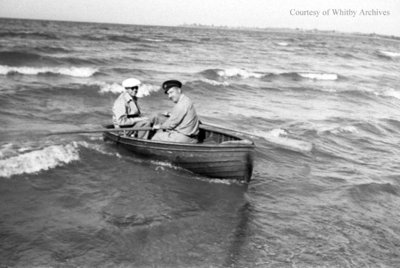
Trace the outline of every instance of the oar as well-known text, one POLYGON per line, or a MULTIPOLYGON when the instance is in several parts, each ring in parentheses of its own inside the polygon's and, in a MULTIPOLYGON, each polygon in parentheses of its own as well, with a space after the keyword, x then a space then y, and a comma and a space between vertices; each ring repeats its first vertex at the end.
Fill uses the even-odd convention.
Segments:
POLYGON ((65 131, 48 133, 47 135, 58 135, 71 134, 90 133, 96 133, 111 132, 115 132, 134 131, 149 131, 154 129, 150 127, 136 128, 132 127, 134 128, 114 128, 110 129, 106 128, 100 129, 84 129, 72 131, 65 131))

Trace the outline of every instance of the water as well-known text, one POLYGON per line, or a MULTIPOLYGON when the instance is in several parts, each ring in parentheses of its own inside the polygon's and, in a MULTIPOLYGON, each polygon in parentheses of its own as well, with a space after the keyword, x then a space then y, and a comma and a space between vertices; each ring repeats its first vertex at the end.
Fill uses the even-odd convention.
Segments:
POLYGON ((76 23, 1 19, 0 24, 0 121, 2 126, 0 135, 0 265, 12 267, 362 267, 398 267, 400 263, 400 174, 400 92, 399 88, 400 44, 398 40, 380 37, 350 34, 269 30, 257 31, 76 23), (138 77, 145 85, 140 93, 142 110, 146 113, 169 110, 173 106, 160 89, 161 82, 170 79, 178 79, 184 82, 185 93, 192 98, 202 121, 251 134, 257 146, 253 177, 249 185, 207 179, 165 163, 138 158, 121 149, 103 141, 100 134, 46 136, 48 132, 96 128, 111 121, 111 104, 122 90, 120 82, 127 77, 138 77))

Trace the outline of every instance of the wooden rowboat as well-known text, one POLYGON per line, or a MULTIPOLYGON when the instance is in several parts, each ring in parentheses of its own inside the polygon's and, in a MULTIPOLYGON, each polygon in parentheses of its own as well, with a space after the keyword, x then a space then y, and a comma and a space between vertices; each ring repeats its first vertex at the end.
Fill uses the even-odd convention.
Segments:
MULTIPOLYGON (((193 144, 145 140, 126 136, 122 128, 120 132, 103 132, 104 140, 112 141, 121 146, 136 154, 154 159, 168 162, 206 177, 225 179, 231 179, 249 182, 251 178, 253 167, 253 158, 255 146, 253 141, 242 137, 229 130, 204 124, 200 124, 199 143, 193 144)), ((106 125, 106 129, 114 129, 113 125, 106 125)))

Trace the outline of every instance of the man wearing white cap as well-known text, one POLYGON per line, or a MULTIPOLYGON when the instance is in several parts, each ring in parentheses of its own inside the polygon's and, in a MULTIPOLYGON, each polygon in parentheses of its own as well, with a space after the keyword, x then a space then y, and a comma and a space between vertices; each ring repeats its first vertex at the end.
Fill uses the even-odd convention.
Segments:
MULTIPOLYGON (((115 128, 132 126, 140 128, 141 127, 151 127, 151 122, 146 118, 141 116, 141 112, 137 100, 137 93, 141 84, 140 80, 133 78, 128 78, 122 82, 122 86, 126 89, 119 96, 115 101, 112 109, 113 113, 113 123, 115 128)), ((136 133, 134 133, 135 137, 139 138, 148 139, 149 131, 139 131, 136 133)))

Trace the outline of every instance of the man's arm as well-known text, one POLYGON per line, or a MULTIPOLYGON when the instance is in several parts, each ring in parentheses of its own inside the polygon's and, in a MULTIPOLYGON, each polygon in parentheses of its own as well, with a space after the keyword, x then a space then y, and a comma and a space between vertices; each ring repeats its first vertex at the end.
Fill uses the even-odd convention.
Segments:
POLYGON ((186 105, 179 103, 177 104, 176 104, 171 113, 169 118, 162 124, 161 124, 160 128, 167 129, 171 130, 176 128, 182 121, 187 112, 186 105))

